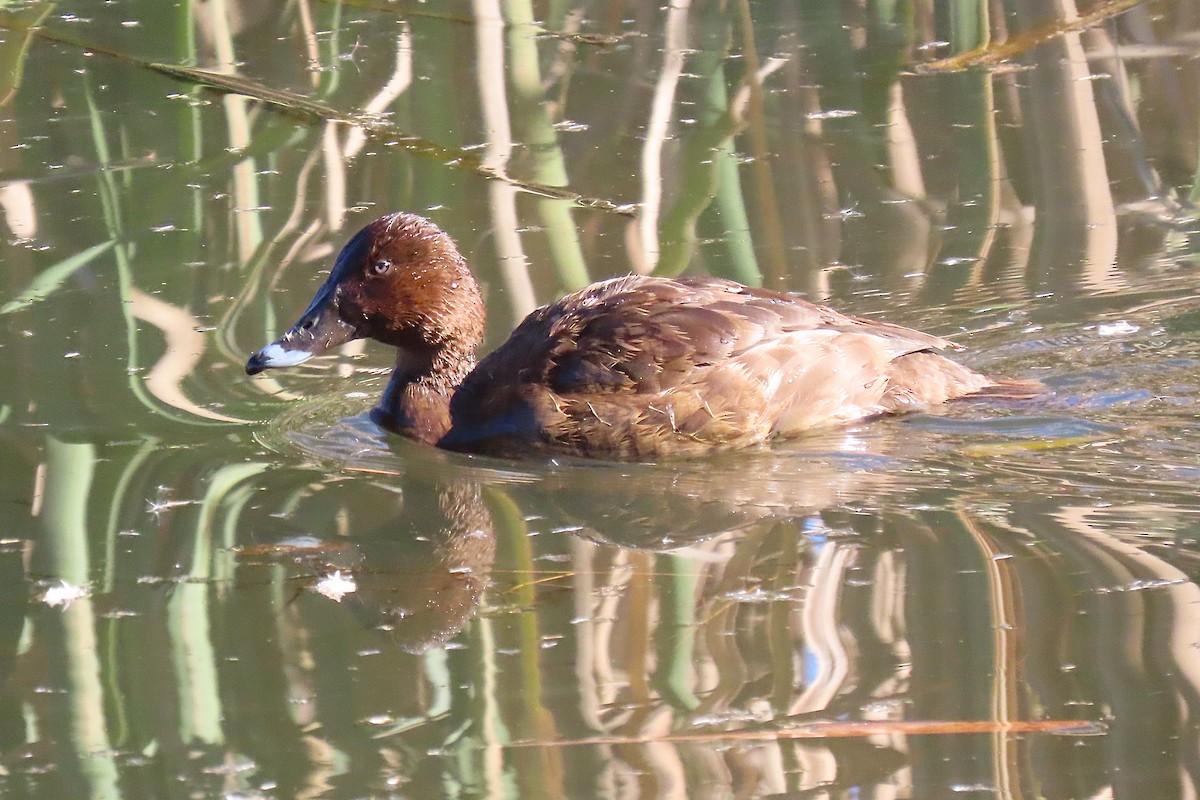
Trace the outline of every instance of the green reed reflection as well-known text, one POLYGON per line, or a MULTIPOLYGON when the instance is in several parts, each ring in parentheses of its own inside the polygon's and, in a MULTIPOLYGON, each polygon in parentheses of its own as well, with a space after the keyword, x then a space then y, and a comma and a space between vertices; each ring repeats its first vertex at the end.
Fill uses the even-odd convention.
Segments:
POLYGON ((0 315, 24 309, 37 302, 44 299, 60 287, 76 272, 115 246, 115 241, 107 241, 93 246, 39 272, 31 284, 15 298, 0 306, 0 315))
MULTIPOLYGON (((557 141, 557 135, 545 106, 545 90, 540 73, 536 43, 530 34, 534 17, 531 0, 503 0, 504 17, 508 25, 508 49, 510 56, 510 81, 514 90, 514 114, 522 138, 530 149, 533 162, 532 173, 534 181, 544 186, 567 187, 569 183, 564 158, 557 141)), ((552 260, 558 274, 560 291, 566 291, 581 288, 590 282, 569 202, 542 197, 537 203, 539 215, 546 230, 552 260)))
POLYGON ((24 83, 25 64, 33 37, 31 30, 42 24, 53 9, 55 4, 51 2, 40 2, 12 11, 0 8, 0 25, 13 31, 22 31, 0 45, 0 108, 10 105, 14 97, 24 83))
MULTIPOLYGON (((641 788, 653 794, 667 782, 719 780, 691 751, 777 726, 781 737, 740 754, 765 753, 814 780, 833 780, 821 760, 854 762, 855 740, 787 741, 792 721, 889 709, 879 720, 1021 720, 1029 714, 1022 675, 1036 667, 1042 719, 1078 719, 1071 709, 1091 670, 1082 656, 1066 674, 1055 668, 1059 656, 1013 633, 1034 625, 1042 606, 1086 653, 1092 633, 1076 627, 1074 603, 1100 611, 1111 596, 1139 619, 1158 620, 1189 602, 1195 585, 1156 611, 1137 594, 1096 594, 1107 583, 1178 575, 1103 539, 1089 538, 1091 589, 1072 589, 1049 577, 1078 534, 1043 520, 1036 539, 1026 530, 1042 502, 981 515, 974 503, 991 503, 988 492, 961 485, 943 500, 946 510, 915 512, 835 511, 762 524, 742 534, 697 540, 680 552, 658 554, 606 545, 570 548, 536 501, 537 486, 497 486, 484 506, 476 488, 439 484, 457 474, 455 464, 416 463, 417 472, 380 485, 374 477, 300 480, 253 462, 214 469, 196 482, 200 453, 147 455, 147 448, 67 444, 51 439, 48 443, 39 560, 45 573, 82 586, 114 566, 89 563, 89 530, 117 510, 122 538, 115 581, 103 599, 79 598, 65 610, 43 609, 37 619, 63 618, 76 747, 97 748, 106 731, 145 726, 138 705, 148 667, 162 675, 180 705, 157 728, 232 759, 242 749, 286 791, 333 786, 383 751, 407 753, 386 774, 419 776, 432 769, 441 783, 575 797, 595 771, 652 768, 641 788), (462 638, 427 643, 417 659, 388 645, 406 623, 452 597, 454 580, 493 573, 483 616, 467 622, 462 638), (314 762, 294 775, 246 738, 245 726, 305 730, 314 762), (125 634, 108 639, 104 668, 95 651, 96 604, 116 596, 145 616, 104 620, 125 634), (314 592, 311 578, 336 566, 358 579, 358 590, 337 603, 314 592), (348 539, 329 529, 322 543, 289 543, 284 533, 344 515, 351 526, 348 539), (424 538, 439 548, 445 571, 403 553, 424 538), (604 743, 569 746, 608 730, 629 740, 601 759, 604 743), (138 499, 155 483, 173 493, 150 516, 138 499), (130 627, 158 628, 167 647, 149 653, 130 627), (490 539, 493 524, 498 547, 492 567, 467 551, 490 539), (145 567, 164 544, 169 554, 157 581, 144 581, 145 567), (420 683, 408 706, 397 669, 420 683), (128 487, 111 498, 94 491, 100 484, 128 487), (572 687, 550 676, 572 664, 572 687), (208 487, 194 503, 184 493, 189 484, 208 487), (156 543, 155 530, 172 531, 178 542, 156 543), (697 777, 672 776, 684 763, 697 777), (387 520, 377 536, 368 532, 375 520, 387 520), (284 530, 261 539, 284 518, 284 530)), ((910 763, 940 765, 938 737, 914 737, 911 745, 898 738, 879 762, 920 788, 966 778, 962 772, 905 771, 910 763)), ((968 763, 1022 765, 1042 739, 1016 739, 998 731, 960 744, 968 763)), ((80 762, 98 787, 126 768, 105 757, 80 762)), ((736 492, 754 473, 721 476, 721 492, 736 492)), ((116 751, 146 741, 145 731, 119 737, 116 751)))
MULTIPOLYGON (((729 277, 755 286, 763 284, 751 242, 751 226, 747 215, 733 148, 734 137, 745 125, 746 95, 731 106, 724 67, 729 55, 731 30, 727 17, 711 13, 701 23, 708 31, 707 40, 703 42, 694 68, 702 88, 699 113, 694 131, 689 132, 684 150, 680 198, 663 217, 660 227, 661 251, 654 269, 657 274, 676 276, 688 268, 696 253, 698 220, 715 200, 722 219, 723 233, 730 255, 729 277)), ((747 95, 757 76, 749 76, 741 94, 747 95)))
MULTIPOLYGON (((43 616, 45 634, 56 646, 53 651, 56 672, 62 676, 66 691, 62 704, 68 722, 67 733, 71 746, 71 767, 79 771, 85 796, 99 800, 118 799, 118 770, 111 753, 105 714, 105 702, 92 599, 84 595, 66 603, 60 614, 43 616)), ((96 454, 91 443, 68 443, 51 437, 46 440, 46 455, 43 527, 37 549, 38 562, 46 575, 73 587, 88 587, 91 575, 88 503, 92 496, 96 454)))
POLYGON ((1195 13, 1185 1, 1137 8, 1081 35, 1078 8, 1049 21, 1039 3, 830 3, 464 2, 434 9, 369 2, 296 3, 275 7, 184 3, 159 20, 122 4, 41 3, 1 19, 0 219, 3 254, 0 348, 0 794, 17 797, 629 797, 822 796, 1185 797, 1196 792, 1197 707, 1196 378, 1200 308, 1195 296, 1197 79, 1187 60, 1195 13), (394 355, 371 346, 325 358, 272 381, 242 376, 245 352, 297 312, 358 224, 395 207, 429 213, 455 235, 487 290, 493 343, 533 307, 569 287, 629 270, 710 273, 789 289, 961 338, 974 364, 1043 379, 1054 394, 1035 405, 963 405, 731 458, 659 465, 497 461, 435 452, 384 436, 363 418, 394 355), (999 57, 999 70, 950 69, 999 57))

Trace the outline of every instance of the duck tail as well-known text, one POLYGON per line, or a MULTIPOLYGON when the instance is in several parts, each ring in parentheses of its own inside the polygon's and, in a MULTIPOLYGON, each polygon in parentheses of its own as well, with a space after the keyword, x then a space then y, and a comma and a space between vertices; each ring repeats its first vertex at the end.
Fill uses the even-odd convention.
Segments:
POLYGON ((1000 379, 970 394, 970 398, 989 398, 1019 400, 1031 399, 1049 393, 1049 389, 1039 381, 1031 379, 1000 379))

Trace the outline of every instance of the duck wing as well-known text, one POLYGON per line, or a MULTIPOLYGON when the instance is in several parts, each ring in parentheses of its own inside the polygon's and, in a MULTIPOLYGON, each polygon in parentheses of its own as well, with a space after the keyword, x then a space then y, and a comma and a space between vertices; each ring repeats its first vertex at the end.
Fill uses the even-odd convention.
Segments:
MULTIPOLYGON (((551 306, 535 326, 552 345, 540 362, 545 372, 537 376, 563 395, 614 392, 659 393, 693 379, 697 371, 743 355, 759 347, 787 341, 796 344, 795 334, 811 333, 819 341, 834 333, 865 335, 877 339, 877 347, 890 359, 912 352, 961 348, 947 340, 895 325, 851 317, 782 292, 747 287, 731 281, 709 278, 674 280, 653 277, 631 276, 603 283, 551 306)), ((519 328, 513 339, 524 338, 519 328)))
POLYGON ((774 435, 791 435, 810 428, 913 407, 918 399, 887 381, 892 364, 907 355, 957 347, 946 340, 898 326, 855 318, 784 293, 747 287, 721 279, 670 279, 629 275, 597 284, 534 312, 514 332, 510 340, 484 359, 458 390, 451 405, 453 428, 442 445, 457 449, 509 450, 513 444, 529 442, 588 454, 635 458, 744 446, 774 435))

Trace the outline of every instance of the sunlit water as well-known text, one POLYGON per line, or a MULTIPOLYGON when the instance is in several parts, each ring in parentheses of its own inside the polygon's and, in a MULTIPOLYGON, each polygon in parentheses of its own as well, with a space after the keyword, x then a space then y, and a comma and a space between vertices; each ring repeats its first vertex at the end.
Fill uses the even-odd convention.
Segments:
MULTIPOLYGON (((771 4, 438 4, 160 4, 29 4, 3 13, 0 199, 5 225, 0 325, 0 792, 6 797, 830 797, 1177 798, 1197 795, 1200 698, 1200 320, 1194 190, 1200 111, 1195 9, 1182 0, 1139 7, 1080 32, 1063 32, 992 70, 919 75, 915 65, 982 45, 965 14, 924 3, 893 22, 875 4, 771 4), (250 379, 241 364, 296 317, 347 236, 378 213, 398 208, 427 212, 457 238, 486 289, 491 347, 528 311, 582 283, 633 269, 704 272, 793 289, 846 311, 919 327, 966 344, 963 361, 990 374, 1041 381, 1047 391, 1029 400, 976 399, 741 453, 655 464, 503 460, 440 452, 381 433, 366 415, 386 381, 390 355, 375 343, 250 379), (235 74, 243 94, 217 94, 155 71, 153 61, 235 74), (345 121, 361 110, 392 115, 370 138, 345 121), (543 196, 565 180, 581 204, 543 196), (748 67, 762 72, 761 97, 745 88, 748 67)), ((1042 4, 1015 2, 992 16, 992 41, 1044 24, 1042 4)))

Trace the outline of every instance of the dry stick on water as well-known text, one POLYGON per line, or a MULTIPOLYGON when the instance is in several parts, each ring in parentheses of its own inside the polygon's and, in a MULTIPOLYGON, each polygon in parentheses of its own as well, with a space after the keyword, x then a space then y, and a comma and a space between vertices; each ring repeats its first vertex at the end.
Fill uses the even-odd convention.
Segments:
MULTIPOLYGON (((392 0, 319 0, 324 3, 338 2, 351 6, 394 15, 403 18, 417 17, 464 25, 475 25, 479 18, 423 8, 399 6, 392 0)), ((644 35, 637 32, 625 32, 621 34, 609 34, 590 32, 581 32, 572 29, 562 30, 551 30, 534 24, 535 35, 540 38, 550 38, 575 44, 607 48, 620 44, 625 39, 644 35)), ((505 28, 512 23, 505 22, 505 28)))
POLYGON ((1112 0, 1102 3, 1069 21, 1058 20, 1023 32, 1003 42, 939 60, 913 65, 912 70, 918 73, 953 72, 976 66, 994 66, 1023 54, 1046 42, 1062 36, 1081 31, 1142 4, 1148 0, 1112 0))
POLYGON ((336 122, 361 128, 368 137, 413 153, 437 159, 446 165, 468 170, 485 178, 504 182, 532 195, 569 201, 580 207, 630 217, 636 214, 636 205, 585 195, 563 186, 552 186, 511 177, 503 172, 485 167, 478 156, 456 148, 446 147, 429 140, 407 134, 389 122, 376 116, 343 112, 305 96, 269 87, 248 79, 197 68, 152 61, 80 41, 40 27, 31 27, 0 18, 0 30, 24 30, 45 39, 114 58, 187 82, 204 86, 223 93, 243 95, 259 101, 277 110, 304 118, 336 122))
POLYGON ((723 731, 655 736, 602 736, 571 740, 531 741, 516 741, 502 745, 507 749, 541 747, 569 747, 587 745, 637 745, 652 744, 709 743, 721 741, 764 741, 808 739, 855 738, 882 735, 939 735, 1044 733, 1058 735, 1094 736, 1105 733, 1106 727, 1101 723, 1089 720, 967 721, 924 720, 902 721, 863 720, 827 722, 774 730, 723 731))
POLYGON ((281 110, 306 117, 338 122, 359 127, 372 139, 383 140, 386 144, 398 146, 410 152, 435 158, 447 165, 467 169, 489 179, 503 181, 533 195, 570 201, 578 206, 627 216, 634 215, 635 207, 630 204, 619 204, 606 199, 586 196, 567 188, 513 178, 503 172, 485 167, 477 156, 418 137, 408 135, 390 123, 378 117, 362 114, 348 114, 303 96, 264 86, 255 82, 196 68, 153 62, 144 62, 145 67, 176 78, 204 85, 221 92, 242 94, 261 101, 281 110))

